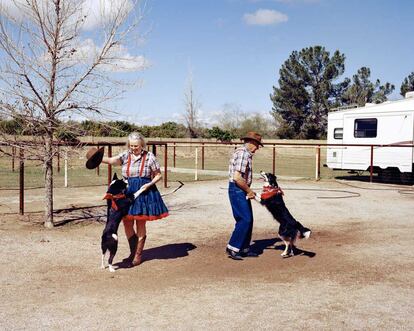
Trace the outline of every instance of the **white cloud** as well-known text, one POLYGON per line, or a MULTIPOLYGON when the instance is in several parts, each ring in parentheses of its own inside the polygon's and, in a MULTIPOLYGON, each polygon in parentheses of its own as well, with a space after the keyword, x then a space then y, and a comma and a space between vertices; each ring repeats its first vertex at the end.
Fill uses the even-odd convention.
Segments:
MULTIPOLYGON (((131 55, 126 47, 121 45, 119 46, 115 46, 109 54, 106 61, 98 67, 101 70, 115 72, 128 72, 139 71, 147 68, 150 66, 150 62, 142 55, 135 56, 131 55)), ((77 50, 71 55, 70 61, 76 62, 91 63, 100 51, 100 47, 97 46, 92 39, 85 39, 76 47, 73 48, 77 50)))
POLYGON ((92 30, 108 22, 113 20, 115 16, 121 13, 121 16, 127 14, 133 9, 134 5, 131 0, 85 0, 82 5, 83 13, 86 17, 83 27, 86 30, 92 30))
MULTIPOLYGON (((66 0, 69 6, 79 6, 79 11, 72 17, 72 21, 75 21, 84 17, 83 30, 93 30, 113 20, 116 16, 123 17, 127 14, 134 8, 134 4, 132 0, 71 0, 73 1, 66 0)), ((0 14, 4 13, 16 20, 20 21, 21 20, 31 16, 26 14, 29 12, 26 0, 0 0, 0 14)), ((39 0, 39 7, 41 12, 46 12, 47 7, 48 9, 53 10, 50 0, 39 0)))
POLYGON ((281 23, 288 21, 288 17, 287 15, 275 10, 263 9, 259 9, 254 13, 249 13, 244 15, 243 18, 247 25, 258 25, 262 26, 269 25, 273 25, 281 23))

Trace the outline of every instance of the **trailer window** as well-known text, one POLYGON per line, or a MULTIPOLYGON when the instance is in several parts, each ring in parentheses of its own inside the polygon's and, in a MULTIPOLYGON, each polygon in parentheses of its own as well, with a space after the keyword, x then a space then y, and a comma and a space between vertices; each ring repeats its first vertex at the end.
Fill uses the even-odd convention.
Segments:
POLYGON ((377 136, 377 119, 375 118, 371 118, 369 119, 356 119, 354 123, 354 137, 357 138, 373 138, 377 136))
POLYGON ((335 128, 334 131, 334 139, 343 139, 343 128, 335 128))

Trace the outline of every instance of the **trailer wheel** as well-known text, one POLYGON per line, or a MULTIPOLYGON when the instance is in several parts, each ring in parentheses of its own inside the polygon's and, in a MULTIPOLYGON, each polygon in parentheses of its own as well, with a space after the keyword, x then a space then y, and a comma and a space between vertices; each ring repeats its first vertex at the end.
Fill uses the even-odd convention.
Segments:
POLYGON ((400 173, 398 169, 396 168, 385 168, 387 169, 382 169, 378 172, 380 180, 384 183, 396 183, 400 181, 400 173))
POLYGON ((400 173, 400 177, 401 183, 406 185, 410 185, 414 184, 414 178, 413 173, 409 172, 402 172, 404 173, 400 173))

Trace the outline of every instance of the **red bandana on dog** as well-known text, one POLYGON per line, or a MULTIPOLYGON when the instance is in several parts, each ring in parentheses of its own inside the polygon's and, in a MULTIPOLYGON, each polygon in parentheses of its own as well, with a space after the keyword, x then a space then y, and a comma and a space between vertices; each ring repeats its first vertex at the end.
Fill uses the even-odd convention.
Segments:
POLYGON ((108 193, 107 192, 103 199, 110 200, 111 200, 111 208, 112 208, 117 211, 118 209, 118 207, 116 203, 116 200, 126 198, 126 195, 124 194, 117 194, 115 195, 108 193))
POLYGON ((281 188, 277 187, 277 188, 270 186, 265 186, 267 187, 263 187, 263 191, 261 195, 261 199, 264 200, 268 199, 278 194, 284 195, 284 194, 281 188))

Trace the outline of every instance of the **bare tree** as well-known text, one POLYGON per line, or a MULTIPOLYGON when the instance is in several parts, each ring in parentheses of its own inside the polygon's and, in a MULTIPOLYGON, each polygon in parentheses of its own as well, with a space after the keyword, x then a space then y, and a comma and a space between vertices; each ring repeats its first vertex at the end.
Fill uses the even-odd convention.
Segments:
POLYGON ((185 121, 189 134, 191 138, 196 138, 198 135, 197 130, 199 127, 199 116, 200 104, 194 94, 193 77, 192 71, 190 70, 187 86, 184 95, 185 110, 184 117, 185 121))
MULTIPOLYGON (((109 111, 107 101, 120 96, 124 90, 119 84, 129 82, 117 80, 112 73, 138 70, 145 66, 145 58, 130 56, 125 45, 142 20, 138 4, 131 0, 102 0, 98 2, 83 0, 10 0, 1 2, 0 33, 0 64, 1 68, 0 83, 0 118, 18 120, 22 128, 22 134, 32 135, 30 143, 18 144, 24 149, 25 157, 42 161, 45 177, 45 227, 53 227, 53 174, 54 138, 57 130, 65 119, 79 117, 89 118, 109 111)), ((2 135, 2 140, 12 145, 18 143, 15 137, 2 135)))

